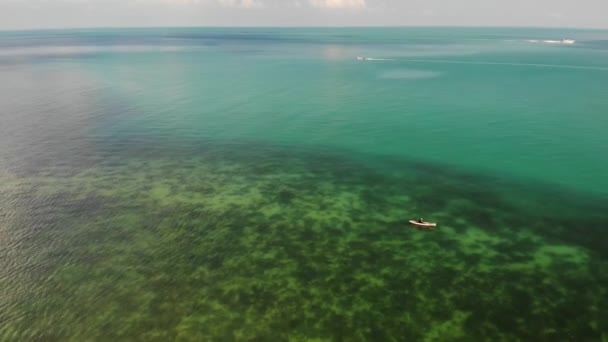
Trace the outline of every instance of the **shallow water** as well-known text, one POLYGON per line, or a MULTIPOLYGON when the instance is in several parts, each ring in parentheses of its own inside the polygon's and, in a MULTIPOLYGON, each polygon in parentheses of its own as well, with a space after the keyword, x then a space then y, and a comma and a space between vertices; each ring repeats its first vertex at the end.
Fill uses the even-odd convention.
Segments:
POLYGON ((411 29, 328 30, 208 29, 66 31, 0 34, 0 144, 0 340, 415 340, 604 340, 608 338, 608 233, 607 135, 605 86, 608 80, 606 32, 502 29, 411 29), (564 37, 580 40, 575 46, 530 45, 525 39, 564 37), (406 220, 421 216, 440 225, 433 231, 413 229, 406 220), (372 56, 379 60, 356 62, 356 55, 372 56))

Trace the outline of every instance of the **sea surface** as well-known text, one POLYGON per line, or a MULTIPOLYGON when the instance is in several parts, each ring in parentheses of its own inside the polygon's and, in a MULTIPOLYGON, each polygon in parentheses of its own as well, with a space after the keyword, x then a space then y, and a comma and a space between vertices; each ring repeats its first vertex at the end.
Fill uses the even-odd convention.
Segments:
POLYGON ((117 29, 0 32, 0 341, 608 341, 608 31, 563 29, 447 28, 217 28, 117 29), (407 221, 420 217, 439 224, 433 231, 414 228, 407 221), (547 43, 566 38, 577 40, 575 44, 547 43))

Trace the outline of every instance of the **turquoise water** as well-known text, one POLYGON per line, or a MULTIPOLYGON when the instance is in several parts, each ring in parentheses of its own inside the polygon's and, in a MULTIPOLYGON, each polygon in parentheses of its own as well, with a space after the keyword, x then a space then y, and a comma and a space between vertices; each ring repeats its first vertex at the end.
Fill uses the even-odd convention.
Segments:
POLYGON ((425 340, 607 340, 608 154, 608 31, 586 30, 459 28, 277 29, 269 28, 168 29, 0 32, 0 290, 0 340, 425 340), (410 228, 406 220, 421 216, 440 224, 433 232, 410 228), (575 38, 573 46, 529 41, 575 38))

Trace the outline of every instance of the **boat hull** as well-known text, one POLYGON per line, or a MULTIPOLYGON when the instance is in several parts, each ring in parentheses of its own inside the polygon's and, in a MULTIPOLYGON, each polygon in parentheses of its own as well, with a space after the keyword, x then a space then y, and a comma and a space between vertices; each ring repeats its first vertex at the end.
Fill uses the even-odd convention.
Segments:
POLYGON ((410 224, 420 227, 425 228, 434 228, 438 225, 436 223, 422 222, 422 223, 415 220, 409 220, 410 224))

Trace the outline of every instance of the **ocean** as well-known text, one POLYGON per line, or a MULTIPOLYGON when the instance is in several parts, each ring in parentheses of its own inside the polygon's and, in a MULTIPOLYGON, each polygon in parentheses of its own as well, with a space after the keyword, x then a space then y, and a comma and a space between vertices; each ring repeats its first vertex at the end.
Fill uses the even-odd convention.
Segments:
POLYGON ((191 341, 608 341, 608 33, 599 30, 506 28, 179 28, 0 31, 0 341, 103 341, 108 340, 191 341), (407 220, 421 218, 439 225, 433 231, 413 227, 407 220), (574 38, 575 44, 547 42, 574 38))

